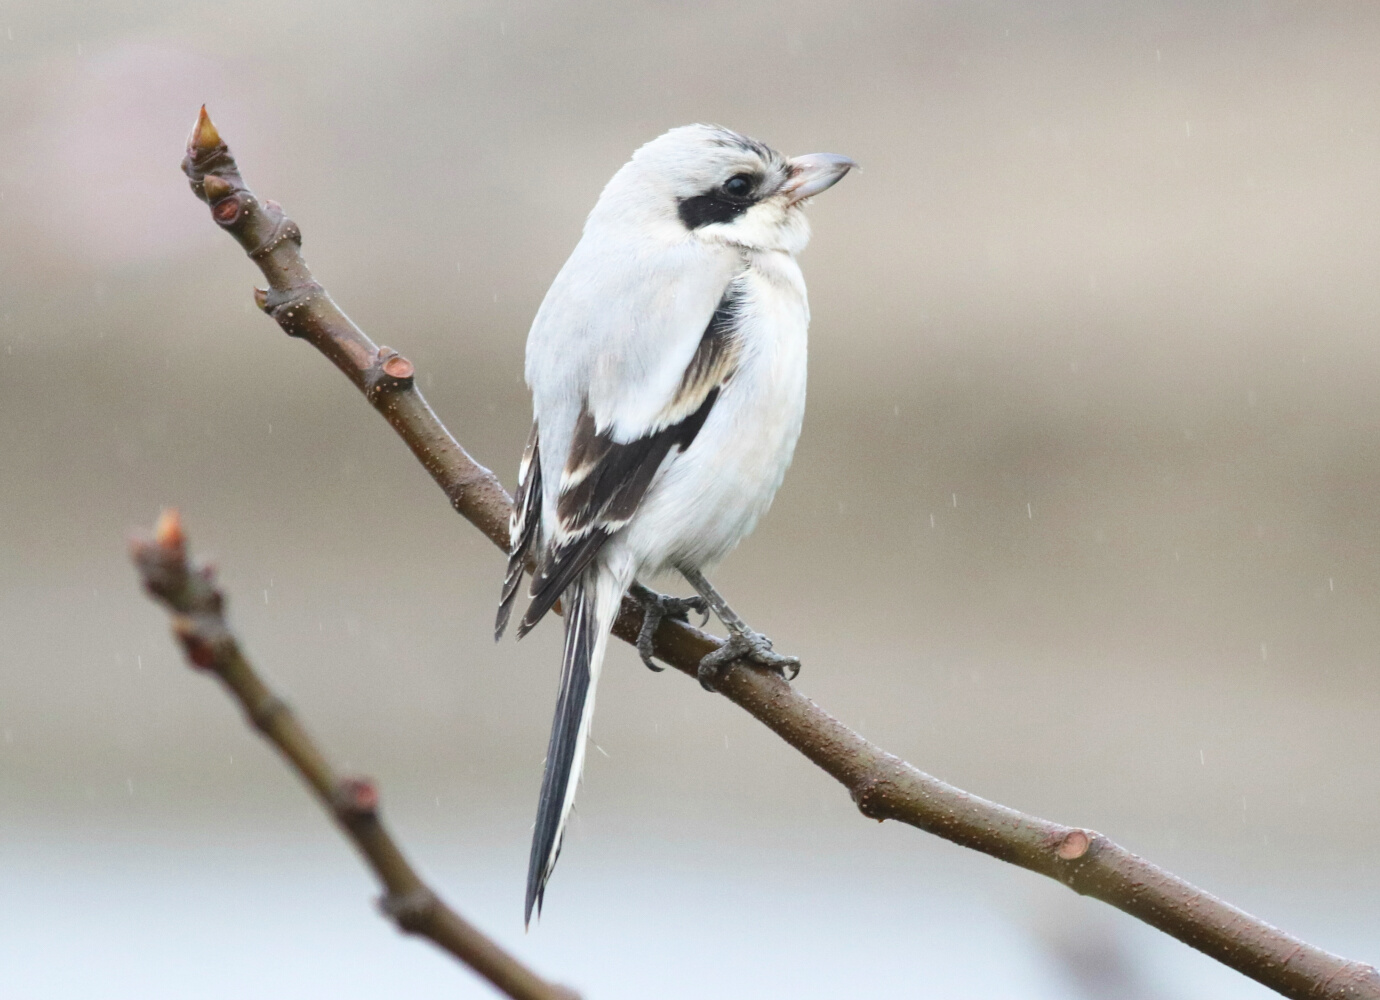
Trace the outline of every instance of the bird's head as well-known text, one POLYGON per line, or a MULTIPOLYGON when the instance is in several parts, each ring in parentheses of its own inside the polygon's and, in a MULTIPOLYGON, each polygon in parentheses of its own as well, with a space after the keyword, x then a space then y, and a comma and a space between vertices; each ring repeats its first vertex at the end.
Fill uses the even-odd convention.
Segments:
POLYGON ((691 238, 758 249, 799 252, 809 240, 809 226, 801 209, 807 200, 838 182, 855 164, 850 158, 834 154, 810 154, 790 158, 751 138, 718 126, 698 124, 673 129, 642 146, 608 184, 592 217, 650 227, 672 238, 691 238))

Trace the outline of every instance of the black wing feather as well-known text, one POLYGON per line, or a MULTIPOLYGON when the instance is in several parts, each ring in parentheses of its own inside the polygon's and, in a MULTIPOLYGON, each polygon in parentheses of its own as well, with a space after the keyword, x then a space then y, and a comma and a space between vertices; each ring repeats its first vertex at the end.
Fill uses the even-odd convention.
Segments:
POLYGON ((548 612, 571 582, 589 565, 608 538, 633 517, 672 448, 683 452, 695 439, 737 364, 736 325, 741 292, 736 281, 728 288, 714 312, 667 411, 673 419, 649 435, 624 444, 613 441, 608 430, 599 431, 588 408, 582 410, 575 429, 556 512, 560 536, 550 540, 531 586, 532 601, 519 626, 518 637, 525 635, 548 612))
POLYGON ((541 516, 542 487, 538 425, 534 422, 520 467, 518 487, 510 520, 510 542, 509 559, 495 624, 495 641, 501 638, 507 626, 529 555, 532 551, 539 535, 541 516))

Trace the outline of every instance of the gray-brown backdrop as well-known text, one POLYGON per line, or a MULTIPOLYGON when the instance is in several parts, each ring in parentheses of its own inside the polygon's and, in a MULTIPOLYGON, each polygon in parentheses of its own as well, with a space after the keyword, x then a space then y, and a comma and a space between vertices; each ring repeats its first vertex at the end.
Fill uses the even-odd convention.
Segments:
POLYGON ((169 2, 12 0, 0 8, 0 989, 4 997, 487 996, 484 988, 376 919, 369 879, 213 685, 185 670, 125 561, 124 533, 176 503, 199 549, 220 562, 247 647, 339 757, 382 780, 386 807, 423 866, 459 906, 548 972, 591 996, 1255 997, 1263 991, 1101 906, 914 832, 864 822, 835 785, 731 706, 678 675, 651 675, 626 648, 612 652, 577 818, 539 926, 521 934, 521 883, 557 668, 558 628, 495 647, 489 636, 501 563, 334 370, 251 308, 253 269, 189 194, 177 164, 198 104, 206 102, 256 188, 299 219, 316 272, 358 322, 418 363, 426 392, 455 433, 510 484, 529 418, 520 373, 525 327, 604 181, 637 145, 674 124, 717 120, 793 152, 842 151, 865 165, 811 209, 817 237, 803 259, 814 309, 810 408, 797 460, 771 515, 718 576, 745 616, 803 659, 802 688, 881 744, 962 787, 1056 819, 1089 825, 1324 947, 1380 960, 1380 407, 1380 59, 1380 15, 1373 4, 1035 2, 834 4, 169 2))

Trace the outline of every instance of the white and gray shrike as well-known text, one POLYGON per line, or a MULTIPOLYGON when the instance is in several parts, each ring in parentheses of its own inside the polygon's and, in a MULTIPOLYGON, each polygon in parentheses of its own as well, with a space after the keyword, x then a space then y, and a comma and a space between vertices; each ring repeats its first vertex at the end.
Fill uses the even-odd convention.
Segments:
POLYGON ((582 771, 598 676, 612 625, 629 588, 647 611, 638 651, 653 670, 651 638, 660 619, 712 608, 730 632, 728 641, 700 665, 700 682, 711 689, 720 666, 742 657, 793 677, 799 661, 773 651, 769 639, 749 629, 702 576, 746 536, 770 505, 793 455, 805 408, 808 308, 805 284, 795 257, 810 239, 804 201, 837 183, 855 163, 846 157, 826 153, 787 158, 759 142, 718 126, 694 125, 671 130, 637 150, 606 186, 586 222, 582 237, 547 293, 528 334, 525 373, 533 397, 534 423, 522 461, 510 530, 511 552, 495 628, 502 637, 528 560, 535 560, 530 603, 517 631, 521 638, 562 598, 566 637, 558 700, 545 766, 528 872, 524 922, 541 907, 582 771), (700 597, 664 598, 636 582, 666 570, 679 570, 700 597))

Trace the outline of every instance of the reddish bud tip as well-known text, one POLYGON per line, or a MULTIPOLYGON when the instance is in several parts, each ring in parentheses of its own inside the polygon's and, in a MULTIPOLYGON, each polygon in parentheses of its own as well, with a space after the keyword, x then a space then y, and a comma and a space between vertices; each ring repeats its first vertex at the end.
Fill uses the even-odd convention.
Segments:
POLYGON ((195 666, 202 669, 208 669, 215 665, 215 650, 211 643, 198 633, 194 624, 188 620, 180 618, 174 621, 173 630, 176 637, 182 646, 189 661, 195 666))
POLYGON ((161 547, 165 549, 181 549, 185 544, 185 537, 181 524, 179 511, 175 508, 166 508, 160 514, 154 528, 154 540, 161 547))
POLYGON ((209 202, 216 202, 234 193, 235 189, 233 185, 222 177, 214 174, 208 174, 203 180, 203 189, 209 202))
POLYGON ((394 355, 386 360, 382 366, 383 372, 393 378, 404 379, 412 377, 414 373, 414 367, 410 361, 401 355, 394 355))
POLYGON ((236 221, 241 211, 241 205, 239 199, 231 197, 215 202, 212 207, 212 215, 218 223, 227 225, 236 221))
POLYGON ((379 793, 374 783, 369 778, 353 777, 343 779, 339 785, 337 794, 340 807, 346 811, 359 814, 375 813, 379 804, 379 793))
POLYGON ((1091 841, 1088 835, 1085 831, 1075 829, 1066 834, 1059 846, 1057 852, 1060 858, 1066 860, 1075 860, 1082 857, 1089 849, 1091 841))
POLYGON ((206 107, 202 105, 198 117, 188 141, 189 149, 197 153, 206 153, 214 150, 223 144, 217 130, 207 114, 206 107))

